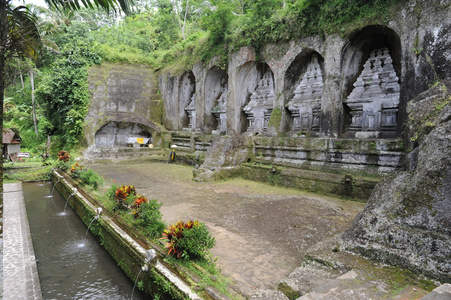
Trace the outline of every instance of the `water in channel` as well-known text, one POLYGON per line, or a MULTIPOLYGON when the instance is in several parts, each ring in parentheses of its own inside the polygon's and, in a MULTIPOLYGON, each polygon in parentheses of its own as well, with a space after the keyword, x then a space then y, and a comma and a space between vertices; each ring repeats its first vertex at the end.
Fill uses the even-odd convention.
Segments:
MULTIPOLYGON (((47 183, 28 183, 23 185, 23 190, 36 259, 43 297, 45 299, 109 299, 118 300, 131 298, 134 283, 128 278, 90 232, 84 241, 86 227, 72 209, 68 208, 63 215, 65 201, 58 192, 54 191, 53 197, 44 197, 49 195, 54 185, 47 183)), ((132 299, 146 299, 146 295, 135 289, 132 299)))

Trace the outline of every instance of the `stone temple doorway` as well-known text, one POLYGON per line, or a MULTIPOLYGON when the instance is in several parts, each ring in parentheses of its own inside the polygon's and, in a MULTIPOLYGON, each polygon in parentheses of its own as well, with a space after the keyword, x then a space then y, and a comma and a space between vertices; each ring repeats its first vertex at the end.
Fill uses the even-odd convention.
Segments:
POLYGON ((152 143, 152 135, 150 129, 144 125, 136 123, 130 122, 113 122, 109 122, 96 132, 95 137, 95 146, 98 148, 110 148, 133 147, 139 147, 148 145, 152 143))

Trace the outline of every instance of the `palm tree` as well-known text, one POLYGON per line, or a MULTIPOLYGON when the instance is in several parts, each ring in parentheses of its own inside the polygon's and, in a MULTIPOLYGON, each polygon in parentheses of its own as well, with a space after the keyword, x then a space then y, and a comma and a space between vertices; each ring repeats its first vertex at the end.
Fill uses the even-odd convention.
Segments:
MULTIPOLYGON (((36 59, 38 50, 41 44, 41 39, 37 23, 37 18, 30 9, 24 6, 13 7, 12 0, 0 0, 0 132, 3 133, 3 112, 5 81, 5 65, 8 60, 16 57, 27 56, 36 59)), ((64 9, 77 10, 83 7, 93 8, 98 7, 107 10, 116 10, 119 6, 127 15, 134 0, 73 0, 69 1, 61 0, 45 0, 49 5, 58 9, 64 9)), ((0 200, 3 201, 3 153, 0 149, 0 200)), ((3 135, 0 133, 0 144, 3 145, 3 135)))
MULTIPOLYGON (((37 50, 40 44, 40 36, 36 24, 36 18, 25 6, 13 7, 10 0, 0 0, 0 131, 1 133, 0 142, 3 146, 3 112, 5 81, 5 65, 8 60, 18 56, 27 56, 36 58, 37 54, 37 50)), ((3 191, 3 153, 1 153, 0 172, 0 185, 1 199, 3 199, 2 193, 3 191)))

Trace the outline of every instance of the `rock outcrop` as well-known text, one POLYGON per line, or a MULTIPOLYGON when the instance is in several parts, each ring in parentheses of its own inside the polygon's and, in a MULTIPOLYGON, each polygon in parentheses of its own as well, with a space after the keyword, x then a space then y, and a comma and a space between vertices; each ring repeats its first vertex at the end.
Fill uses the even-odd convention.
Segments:
POLYGON ((342 246, 347 250, 394 265, 400 266, 424 273, 447 282, 451 282, 451 133, 451 95, 447 92, 451 85, 451 79, 445 84, 439 84, 410 101, 407 108, 409 119, 408 135, 411 142, 410 152, 407 158, 408 170, 388 178, 376 186, 363 212, 357 216, 351 229, 344 234, 342 246))

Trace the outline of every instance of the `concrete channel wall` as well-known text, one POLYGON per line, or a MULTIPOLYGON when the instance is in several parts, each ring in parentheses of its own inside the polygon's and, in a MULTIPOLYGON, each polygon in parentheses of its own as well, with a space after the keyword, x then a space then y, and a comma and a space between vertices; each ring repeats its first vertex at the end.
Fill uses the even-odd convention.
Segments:
MULTIPOLYGON (((146 250, 141 244, 136 241, 120 227, 107 215, 101 214, 99 219, 92 222, 89 230, 98 238, 100 243, 104 247, 130 279, 134 281, 144 265, 148 264, 149 271, 140 273, 139 280, 143 282, 144 291, 150 294, 159 294, 164 299, 200 299, 198 295, 193 292, 190 287, 186 284, 171 271, 163 265, 158 257, 148 263, 146 261, 146 250)), ((78 190, 74 193, 77 185, 70 179, 57 170, 53 170, 51 181, 84 223, 88 226, 96 216, 96 206, 79 192, 78 190)))

